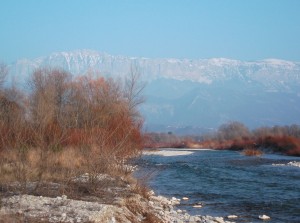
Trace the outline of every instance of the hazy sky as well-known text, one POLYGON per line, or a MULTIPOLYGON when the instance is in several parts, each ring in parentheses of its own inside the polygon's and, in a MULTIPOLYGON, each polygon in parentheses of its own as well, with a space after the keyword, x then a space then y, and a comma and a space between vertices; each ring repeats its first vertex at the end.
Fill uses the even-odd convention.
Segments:
POLYGON ((0 0, 0 60, 9 63, 21 58, 33 58, 47 55, 53 52, 81 49, 92 49, 116 55, 139 56, 155 58, 173 57, 178 58, 202 58, 223 57, 244 60, 256 60, 268 58, 276 58, 296 61, 300 61, 300 0, 17 0, 0 0))

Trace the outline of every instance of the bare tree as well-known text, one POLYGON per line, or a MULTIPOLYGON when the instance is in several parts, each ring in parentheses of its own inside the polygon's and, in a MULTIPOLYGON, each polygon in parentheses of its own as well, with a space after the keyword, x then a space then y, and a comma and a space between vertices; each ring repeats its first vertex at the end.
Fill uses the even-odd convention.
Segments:
POLYGON ((8 69, 6 65, 4 63, 0 63, 0 87, 2 87, 6 77, 8 73, 8 69))
POLYGON ((33 121, 37 124, 44 127, 52 123, 63 123, 62 114, 64 110, 64 106, 68 103, 68 93, 67 89, 71 76, 67 72, 57 69, 50 69, 44 68, 36 70, 33 74, 32 78, 29 83, 31 88, 31 112, 33 121))
POLYGON ((249 137, 250 135, 250 133, 247 127, 243 124, 239 122, 235 121, 233 122, 231 122, 221 125, 218 130, 218 138, 221 140, 225 140, 238 139, 244 137, 249 137))
POLYGON ((140 105, 145 102, 145 98, 143 97, 142 93, 146 85, 142 82, 140 82, 141 76, 141 72, 139 68, 135 65, 132 65, 131 68, 129 76, 130 77, 125 79, 125 84, 124 95, 128 102, 129 110, 132 116, 134 117, 139 115, 137 108, 140 105))

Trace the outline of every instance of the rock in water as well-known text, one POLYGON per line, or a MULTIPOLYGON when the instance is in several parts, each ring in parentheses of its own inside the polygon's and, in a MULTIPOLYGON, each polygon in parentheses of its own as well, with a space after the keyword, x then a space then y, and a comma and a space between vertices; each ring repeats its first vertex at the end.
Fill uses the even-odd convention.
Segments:
POLYGON ((259 219, 264 220, 269 220, 271 218, 269 216, 265 215, 259 215, 259 219))
POLYGON ((235 215, 234 215, 230 215, 226 217, 229 219, 234 219, 239 217, 235 215))

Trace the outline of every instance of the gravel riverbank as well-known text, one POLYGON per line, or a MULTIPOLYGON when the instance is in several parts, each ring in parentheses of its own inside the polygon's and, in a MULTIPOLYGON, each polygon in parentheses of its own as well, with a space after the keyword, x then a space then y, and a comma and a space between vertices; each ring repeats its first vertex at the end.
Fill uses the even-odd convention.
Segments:
MULTIPOLYGON (((4 189, 3 184, 0 193, 0 223, 20 223, 26 222, 30 223, 51 222, 56 223, 60 222, 79 223, 88 223, 92 222, 103 223, 137 223, 141 222, 148 223, 182 223, 186 222, 219 223, 230 222, 227 218, 195 215, 195 216, 190 215, 184 210, 177 209, 176 205, 180 204, 180 199, 174 198, 168 198, 161 196, 156 196, 154 192, 147 189, 130 175, 126 176, 111 176, 107 174, 100 174, 95 178, 96 184, 90 186, 89 177, 87 173, 76 178, 68 184, 50 183, 45 183, 40 186, 42 190, 29 193, 18 191, 18 185, 11 191, 12 185, 4 189)), ((37 184, 28 182, 26 190, 31 191, 37 184)), ((172 150, 166 155, 179 155, 172 150)), ((133 171, 134 167, 130 167, 130 171, 133 171)), ((186 154, 186 151, 181 152, 186 154)))
POLYGON ((20 222, 75 222, 92 222, 107 223, 120 222, 124 223, 135 222, 161 222, 180 223, 187 222, 220 223, 229 222, 220 217, 202 216, 192 216, 179 210, 176 211, 174 207, 179 202, 176 198, 170 199, 160 196, 150 196, 148 201, 139 195, 132 196, 129 201, 122 198, 115 204, 111 205, 103 204, 96 202, 85 201, 69 199, 65 196, 53 198, 40 196, 26 195, 14 195, 16 196, 7 197, 2 199, 2 207, 0 210, 0 218, 13 222, 19 222, 12 219, 19 219, 20 222), (150 221, 145 213, 149 213, 153 214, 150 221))

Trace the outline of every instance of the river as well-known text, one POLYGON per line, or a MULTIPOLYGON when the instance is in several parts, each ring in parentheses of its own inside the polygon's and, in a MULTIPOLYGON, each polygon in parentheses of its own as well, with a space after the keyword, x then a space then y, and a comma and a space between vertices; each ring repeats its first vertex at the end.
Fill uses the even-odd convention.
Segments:
POLYGON ((157 195, 180 198, 188 196, 189 200, 182 200, 178 208, 194 215, 208 215, 225 217, 229 215, 236 215, 239 217, 233 221, 237 222, 262 222, 257 216, 264 214, 271 217, 270 222, 277 222, 300 223, 300 167, 289 165, 292 162, 300 163, 300 158, 270 154, 265 154, 260 157, 253 157, 245 156, 238 152, 232 151, 200 150, 187 150, 168 149, 157 152, 146 152, 138 161, 139 170, 136 174, 139 176, 143 175, 149 187, 153 189, 157 195), (193 206, 200 203, 204 206, 201 208, 194 208, 193 206))

